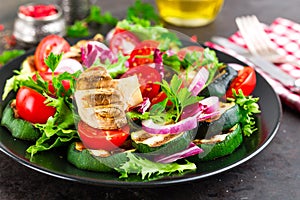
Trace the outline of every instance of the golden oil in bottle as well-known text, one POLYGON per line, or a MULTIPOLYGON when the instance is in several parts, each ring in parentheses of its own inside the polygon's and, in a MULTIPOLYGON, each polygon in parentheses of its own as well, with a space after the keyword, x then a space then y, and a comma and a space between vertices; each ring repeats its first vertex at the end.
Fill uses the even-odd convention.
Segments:
POLYGON ((191 27, 203 26, 208 24, 212 22, 216 17, 220 11, 223 5, 224 0, 156 0, 157 5, 161 18, 167 22, 178 26, 191 27))

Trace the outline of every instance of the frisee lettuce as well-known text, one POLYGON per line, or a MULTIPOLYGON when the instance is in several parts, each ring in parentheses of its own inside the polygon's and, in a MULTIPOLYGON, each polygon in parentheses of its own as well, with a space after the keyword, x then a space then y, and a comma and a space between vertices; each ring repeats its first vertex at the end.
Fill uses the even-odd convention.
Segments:
POLYGON ((257 114, 261 112, 259 109, 259 105, 257 103, 259 99, 258 97, 255 98, 251 96, 245 96, 240 88, 237 93, 235 89, 232 89, 233 97, 234 98, 227 98, 228 101, 235 102, 239 107, 241 113, 240 116, 240 121, 243 133, 245 136, 249 136, 257 130, 255 126, 255 121, 254 114, 257 114))
POLYGON ((142 179, 149 179, 154 176, 158 176, 163 174, 167 174, 176 173, 174 172, 182 173, 187 170, 191 171, 196 170, 196 165, 193 163, 186 161, 188 163, 184 164, 172 163, 165 164, 161 163, 153 162, 142 157, 138 156, 133 153, 129 152, 127 152, 127 158, 128 158, 127 162, 123 163, 122 163, 114 168, 117 171, 122 175, 118 178, 128 178, 129 173, 130 174, 134 174, 141 175, 142 179))

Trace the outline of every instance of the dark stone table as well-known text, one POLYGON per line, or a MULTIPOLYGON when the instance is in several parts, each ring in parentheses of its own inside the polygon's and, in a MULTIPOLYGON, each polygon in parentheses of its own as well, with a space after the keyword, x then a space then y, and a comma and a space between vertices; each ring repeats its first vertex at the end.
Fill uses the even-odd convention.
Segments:
MULTIPOLYGON (((234 199, 246 200, 255 199, 289 200, 300 199, 299 187, 300 183, 300 114, 283 105, 283 115, 281 125, 276 136, 266 149, 247 162, 224 173, 220 174, 201 180, 167 187, 138 189, 128 188, 113 188, 88 185, 64 180, 43 174, 28 168, 15 161, 3 153, 0 153, 0 200, 40 199, 113 199, 192 199, 196 200, 203 199, 225 199, 229 200, 234 199)), ((283 1, 277 0, 253 0, 249 1, 233 0, 225 0, 224 8, 215 22, 207 26, 198 28, 179 28, 168 25, 168 27, 190 35, 197 35, 200 41, 207 41, 213 35, 217 35, 228 37, 238 29, 234 22, 235 17, 248 14, 256 14, 261 21, 269 24, 277 17, 282 17, 290 19, 300 23, 299 6, 299 0, 287 0, 283 1)), ((24 0, 11 0, 1 2, 0 11, 0 24, 4 24, 7 29, 11 29, 17 8, 19 4, 34 1, 24 0)), ((126 6, 134 0, 111 0, 109 1, 96 1, 103 9, 103 11, 110 11, 115 16, 121 18, 125 16, 126 6)), ((155 1, 148 1, 152 3, 155 1)))

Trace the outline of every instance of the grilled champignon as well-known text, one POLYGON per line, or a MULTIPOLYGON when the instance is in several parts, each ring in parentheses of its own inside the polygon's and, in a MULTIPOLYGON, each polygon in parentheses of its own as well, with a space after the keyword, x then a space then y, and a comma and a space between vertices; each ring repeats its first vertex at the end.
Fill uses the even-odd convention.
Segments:
POLYGON ((79 77, 76 84, 75 98, 76 100, 79 115, 81 119, 90 126, 100 129, 111 130, 120 128, 127 124, 125 110, 130 106, 140 103, 142 99, 137 78, 136 76, 130 77, 123 79, 112 79, 105 68, 99 66, 95 67, 92 67, 84 71, 79 77))

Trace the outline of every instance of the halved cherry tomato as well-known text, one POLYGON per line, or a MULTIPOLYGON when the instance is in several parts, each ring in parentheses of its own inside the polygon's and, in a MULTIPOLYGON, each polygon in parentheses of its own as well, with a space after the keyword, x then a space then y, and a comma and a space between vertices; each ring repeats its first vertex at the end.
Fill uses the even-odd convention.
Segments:
POLYGON ((152 99, 151 104, 152 105, 156 104, 163 101, 163 100, 167 98, 167 95, 162 91, 160 92, 152 99))
MULTIPOLYGON (((178 58, 181 60, 183 60, 187 53, 197 52, 201 52, 201 54, 204 50, 204 48, 200 46, 189 46, 185 47, 179 50, 177 54, 178 58)), ((199 59, 203 59, 201 58, 203 57, 199 58, 199 59)))
POLYGON ((129 55, 130 53, 140 41, 137 36, 132 33, 128 31, 122 31, 118 33, 116 33, 114 34, 110 41, 110 42, 109 46, 112 52, 116 55, 121 52, 124 55, 129 55))
POLYGON ((16 97, 16 106, 17 112, 20 117, 21 118, 32 123, 39 123, 43 124, 47 122, 47 121, 50 116, 54 116, 56 110, 54 107, 48 106, 44 103, 46 99, 43 95, 32 89, 24 86, 22 86, 18 91, 16 97))
MULTIPOLYGON (((52 79, 53 77, 52 78, 52 73, 50 72, 38 72, 38 73, 42 78, 44 81, 48 82, 48 88, 51 94, 55 94, 55 89, 53 85, 52 79)), ((66 91, 70 89, 70 82, 66 80, 63 80, 62 82, 63 86, 66 91)), ((35 82, 37 79, 37 77, 35 73, 32 77, 32 78, 35 82)), ((56 76, 60 73, 56 72, 55 71, 54 76, 56 76)))
POLYGON ((34 58, 34 62, 36 67, 38 71, 42 71, 43 72, 48 70, 48 66, 45 64, 44 59, 52 52, 56 54, 58 54, 64 52, 68 52, 70 49, 70 44, 63 38, 57 35, 48 35, 41 40, 37 47, 35 51, 34 58))
POLYGON ((250 95, 253 91, 256 85, 256 75, 255 70, 251 67, 247 66, 238 71, 238 74, 236 78, 234 78, 226 92, 226 97, 232 97, 232 89, 235 89, 237 93, 240 88, 242 90, 244 95, 246 96, 250 95))
POLYGON ((144 64, 153 63, 153 59, 154 51, 159 45, 159 43, 158 41, 150 40, 144 40, 136 46, 132 52, 131 51, 130 57, 128 60, 129 66, 130 68, 138 66, 144 64))
POLYGON ((137 75, 140 85, 140 89, 143 97, 147 97, 151 100, 153 98, 159 93, 160 87, 158 84, 154 84, 154 82, 160 82, 161 80, 161 76, 157 70, 147 65, 141 65, 130 69, 121 76, 121 78, 129 77, 130 76, 137 75))
POLYGON ((112 130, 103 130, 91 127, 83 121, 79 121, 78 126, 78 132, 81 140, 86 148, 95 149, 101 150, 100 149, 109 151, 117 148, 123 144, 126 140, 129 135, 129 126, 127 125, 121 128, 122 129, 112 130))
POLYGON ((124 32, 127 30, 117 27, 114 29, 113 35, 123 32, 124 32))

